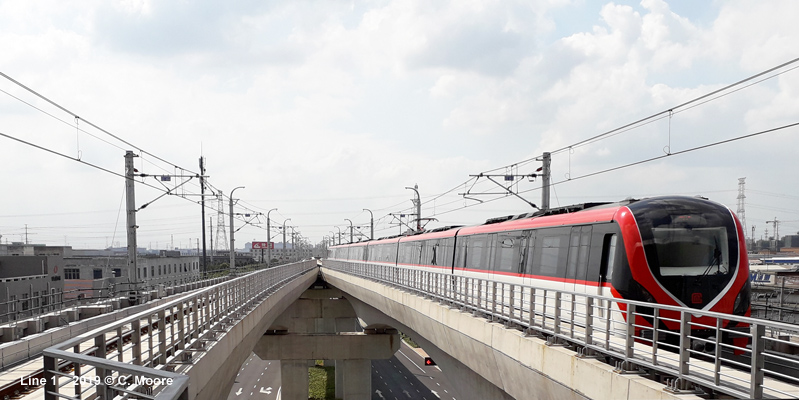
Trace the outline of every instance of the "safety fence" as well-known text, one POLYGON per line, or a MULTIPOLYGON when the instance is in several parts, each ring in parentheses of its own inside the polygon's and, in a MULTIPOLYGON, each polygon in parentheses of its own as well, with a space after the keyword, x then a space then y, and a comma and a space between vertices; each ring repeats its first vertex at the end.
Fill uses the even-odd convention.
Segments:
POLYGON ((551 344, 561 344, 573 347, 580 356, 593 356, 615 363, 617 372, 646 374, 661 379, 667 386, 666 390, 676 393, 697 394, 713 392, 741 398, 799 398, 799 359, 792 354, 799 354, 799 326, 766 320, 615 298, 593 294, 525 285, 497 279, 486 279, 443 272, 377 264, 324 260, 323 267, 390 285, 490 319, 544 338, 551 344))
POLYGON ((99 328, 44 350, 44 377, 45 399, 52 400, 59 398, 75 399, 84 398, 111 399, 116 397, 150 399, 188 399, 189 378, 181 373, 211 347, 216 340, 276 290, 318 266, 315 259, 254 272, 189 294, 165 304, 99 328))

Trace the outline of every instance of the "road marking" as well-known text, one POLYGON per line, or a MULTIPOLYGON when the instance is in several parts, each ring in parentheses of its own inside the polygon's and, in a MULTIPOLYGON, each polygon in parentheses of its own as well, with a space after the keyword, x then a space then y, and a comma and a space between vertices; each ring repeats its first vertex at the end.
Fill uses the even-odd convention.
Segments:
POLYGON ((426 374, 425 370, 423 369, 412 360, 400 350, 397 351, 404 356, 407 359, 415 366, 424 373, 426 374))
POLYGON ((240 389, 235 393, 237 397, 238 396, 241 395, 242 391, 242 388, 238 388, 240 389))

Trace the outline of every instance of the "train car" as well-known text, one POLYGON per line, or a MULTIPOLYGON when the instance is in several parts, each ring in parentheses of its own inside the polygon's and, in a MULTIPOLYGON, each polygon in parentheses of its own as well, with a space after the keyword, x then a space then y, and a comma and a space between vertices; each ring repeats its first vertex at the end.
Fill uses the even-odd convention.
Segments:
MULTIPOLYGON (((742 226, 729 208, 703 198, 680 196, 668 196, 614 203, 595 203, 563 207, 529 215, 511 216, 490 220, 482 225, 454 228, 380 241, 380 245, 389 252, 398 252, 393 265, 409 268, 425 268, 455 274, 539 287, 692 308, 738 315, 749 315, 750 295, 748 263, 742 226)), ((343 257, 339 250, 350 246, 334 247, 330 258, 366 262, 368 258, 351 256, 343 257)), ((679 330, 678 322, 662 322, 668 330, 679 330)), ((388 257, 384 262, 391 263, 393 259, 388 257)))

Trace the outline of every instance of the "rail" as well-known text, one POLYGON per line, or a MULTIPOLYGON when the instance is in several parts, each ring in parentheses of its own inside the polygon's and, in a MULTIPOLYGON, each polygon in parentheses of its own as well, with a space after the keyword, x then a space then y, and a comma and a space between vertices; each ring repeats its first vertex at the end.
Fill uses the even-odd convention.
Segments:
POLYGON ((215 340, 273 292, 296 278, 316 268, 317 262, 312 260, 258 271, 192 293, 162 305, 99 328, 44 350, 44 378, 45 400, 86 398, 111 399, 116 397, 154 399, 188 399, 189 376, 179 373, 184 371, 212 345, 215 340))
POLYGON ((790 354, 799 354, 799 326, 777 322, 671 306, 626 300, 586 293, 537 287, 439 272, 377 264, 324 260, 323 267, 390 285, 521 329, 547 339, 548 343, 572 346, 583 356, 594 356, 616 362, 616 371, 622 373, 643 373, 663 377, 669 391, 676 393, 695 393, 711 391, 740 398, 799 398, 799 359, 790 354), (669 330, 665 326, 680 327, 669 330))

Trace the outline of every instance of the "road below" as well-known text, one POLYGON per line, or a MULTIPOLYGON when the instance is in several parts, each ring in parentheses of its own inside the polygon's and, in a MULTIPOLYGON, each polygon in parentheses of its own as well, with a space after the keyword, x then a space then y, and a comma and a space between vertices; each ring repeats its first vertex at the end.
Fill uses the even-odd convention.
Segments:
POLYGON ((372 400, 407 400, 411 399, 432 400, 441 399, 450 400, 457 400, 452 389, 451 385, 438 366, 424 366, 424 358, 403 341, 399 351, 389 360, 372 360, 372 400))

